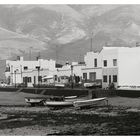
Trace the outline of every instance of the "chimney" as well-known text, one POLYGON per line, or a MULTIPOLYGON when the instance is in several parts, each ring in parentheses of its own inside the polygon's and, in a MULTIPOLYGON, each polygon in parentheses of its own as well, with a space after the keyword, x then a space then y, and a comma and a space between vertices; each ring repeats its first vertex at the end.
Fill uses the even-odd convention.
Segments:
POLYGON ((69 65, 69 63, 70 62, 66 61, 66 65, 69 65))
POLYGON ((17 56, 17 61, 20 61, 20 56, 17 56))
POLYGON ((23 57, 19 56, 17 56, 17 61, 23 61, 23 57))

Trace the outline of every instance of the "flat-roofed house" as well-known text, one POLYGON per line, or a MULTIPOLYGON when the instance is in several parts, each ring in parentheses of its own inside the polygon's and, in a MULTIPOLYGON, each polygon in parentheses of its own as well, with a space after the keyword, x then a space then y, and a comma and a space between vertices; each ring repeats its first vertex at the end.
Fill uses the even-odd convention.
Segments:
POLYGON ((10 60, 6 60, 6 68, 5 75, 9 85, 21 84, 22 83, 26 84, 28 86, 33 86, 33 84, 39 84, 39 82, 41 82, 42 77, 48 75, 53 75, 55 73, 56 69, 55 65, 55 61, 51 59, 49 60, 39 59, 35 61, 25 61, 24 62, 23 57, 18 57, 18 59, 14 61, 10 60))
POLYGON ((114 83, 115 87, 140 87, 140 47, 113 47, 109 46, 111 47, 103 47, 101 51, 97 53, 92 52, 88 52, 85 56, 84 58, 86 66, 83 68, 82 69, 83 79, 88 79, 92 81, 94 81, 98 79, 101 79, 102 81, 102 87, 104 88, 108 87, 111 83, 114 83))

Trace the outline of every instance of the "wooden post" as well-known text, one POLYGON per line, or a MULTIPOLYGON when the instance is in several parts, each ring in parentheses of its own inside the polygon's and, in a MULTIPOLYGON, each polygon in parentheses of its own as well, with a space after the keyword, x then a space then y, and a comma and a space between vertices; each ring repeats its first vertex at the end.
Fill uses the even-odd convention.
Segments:
POLYGON ((90 88, 88 91, 88 98, 91 99, 92 99, 92 90, 90 88))

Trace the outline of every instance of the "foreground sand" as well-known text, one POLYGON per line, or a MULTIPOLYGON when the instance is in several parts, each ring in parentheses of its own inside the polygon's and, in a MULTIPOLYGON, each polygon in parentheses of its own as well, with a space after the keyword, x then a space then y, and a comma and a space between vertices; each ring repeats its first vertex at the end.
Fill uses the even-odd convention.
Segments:
POLYGON ((78 110, 72 107, 70 108, 65 108, 57 110, 53 110, 49 108, 45 107, 31 107, 24 103, 24 97, 28 95, 24 93, 8 93, 4 92, 6 93, 1 93, 0 97, 0 135, 140 135, 140 98, 134 98, 116 97, 108 98, 109 102, 109 106, 103 105, 103 106, 86 109, 78 110), (7 104, 8 101, 8 106, 7 104))

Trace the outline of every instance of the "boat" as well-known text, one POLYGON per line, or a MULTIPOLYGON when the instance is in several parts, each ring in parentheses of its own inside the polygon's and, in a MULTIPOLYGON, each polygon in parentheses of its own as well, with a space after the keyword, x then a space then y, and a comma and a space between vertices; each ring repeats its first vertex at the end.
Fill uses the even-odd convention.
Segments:
POLYGON ((82 98, 77 98, 77 96, 69 96, 62 98, 62 100, 59 100, 55 101, 57 100, 47 101, 48 100, 44 101, 44 105, 46 106, 57 107, 62 107, 73 106, 73 102, 76 101, 80 100, 81 101, 86 99, 82 98))
POLYGON ((97 98, 93 99, 83 100, 79 101, 81 100, 77 101, 74 101, 73 103, 74 107, 85 107, 90 106, 97 105, 103 101, 107 101, 106 97, 102 98, 97 98))
POLYGON ((25 102, 29 104, 31 104, 31 106, 39 105, 43 105, 43 101, 47 100, 47 98, 43 97, 25 97, 25 102))
POLYGON ((73 102, 71 101, 44 101, 44 105, 46 106, 57 107, 62 107, 73 106, 73 102))
POLYGON ((73 99, 77 98, 77 96, 66 96, 65 99, 73 99))

